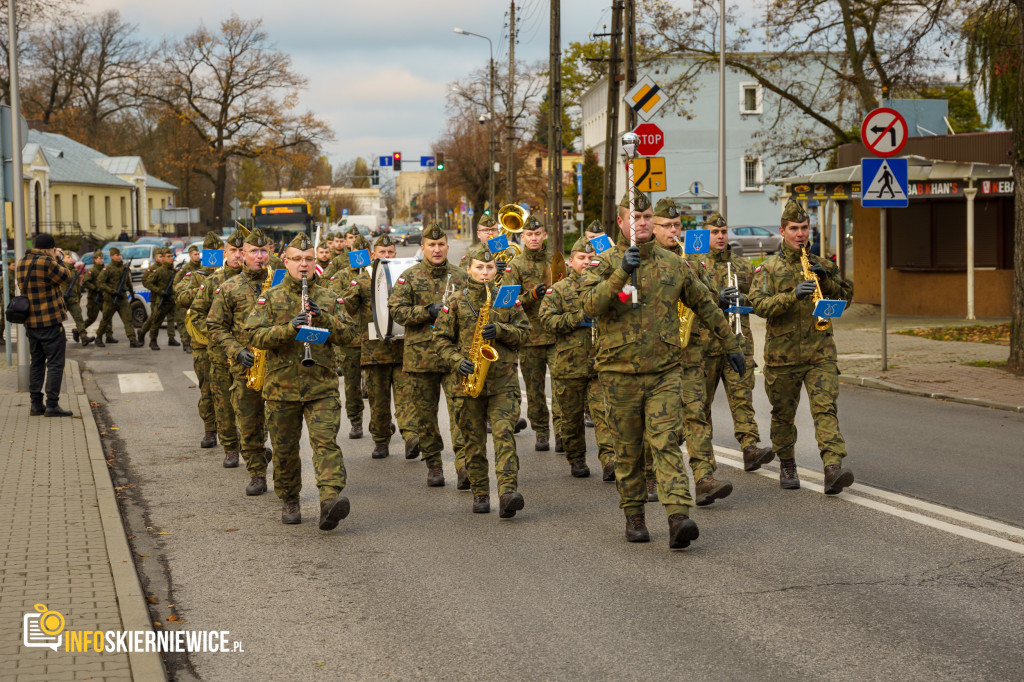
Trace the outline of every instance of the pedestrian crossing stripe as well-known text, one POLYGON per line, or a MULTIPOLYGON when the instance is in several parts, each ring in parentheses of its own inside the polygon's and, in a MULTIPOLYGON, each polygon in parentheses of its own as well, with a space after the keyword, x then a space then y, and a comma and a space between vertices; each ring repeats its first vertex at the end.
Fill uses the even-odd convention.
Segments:
POLYGON ((152 392, 163 391, 164 389, 157 373, 153 372, 135 373, 118 374, 118 380, 121 393, 129 393, 152 392))

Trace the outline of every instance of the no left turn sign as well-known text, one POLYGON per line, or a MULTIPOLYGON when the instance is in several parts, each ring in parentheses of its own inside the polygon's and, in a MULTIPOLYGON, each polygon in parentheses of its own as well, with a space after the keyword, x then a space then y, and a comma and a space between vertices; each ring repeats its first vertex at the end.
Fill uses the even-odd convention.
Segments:
POLYGON ((893 109, 884 107, 873 110, 865 117, 861 129, 862 141, 869 151, 877 156, 888 157, 899 153, 907 141, 908 135, 907 123, 900 113, 893 109))

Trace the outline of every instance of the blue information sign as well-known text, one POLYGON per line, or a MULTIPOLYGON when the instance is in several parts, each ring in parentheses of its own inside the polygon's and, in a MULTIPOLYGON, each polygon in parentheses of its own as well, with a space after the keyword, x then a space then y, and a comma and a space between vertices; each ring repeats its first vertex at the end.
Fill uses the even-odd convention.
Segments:
POLYGON ((431 168, 435 167, 435 156, 420 156, 420 163, 421 167, 431 168))
POLYGON ((390 156, 379 156, 379 166, 384 167, 393 167, 393 157, 389 155, 390 156))

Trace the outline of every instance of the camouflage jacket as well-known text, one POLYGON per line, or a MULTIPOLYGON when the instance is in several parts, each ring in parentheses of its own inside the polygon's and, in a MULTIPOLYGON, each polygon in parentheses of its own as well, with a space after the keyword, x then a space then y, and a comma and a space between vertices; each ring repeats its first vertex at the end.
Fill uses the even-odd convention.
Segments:
MULTIPOLYGON (((122 274, 127 266, 124 262, 120 263, 113 262, 105 266, 97 280, 97 288, 112 299, 121 281, 122 274)), ((125 283, 121 294, 122 300, 126 297, 130 298, 134 291, 130 272, 125 278, 125 283)))
MULTIPOLYGON (((703 361, 707 345, 713 336, 698 317, 693 321, 687 346, 682 350, 681 365, 685 367, 700 365, 703 361)), ((661 247, 681 260, 704 286, 711 292, 717 301, 717 292, 708 273, 707 269, 701 260, 705 254, 685 254, 681 245, 677 244, 671 247, 661 247)))
POLYGON ((302 283, 286 275, 284 282, 270 288, 259 298, 244 324, 243 333, 253 347, 266 351, 265 363, 266 371, 262 395, 265 400, 292 401, 309 401, 339 397, 338 378, 335 369, 334 346, 347 343, 357 331, 344 312, 342 303, 324 286, 308 286, 309 298, 317 304, 321 313, 313 319, 313 326, 329 330, 330 334, 326 343, 309 345, 314 364, 308 367, 301 365, 304 354, 304 344, 295 340, 297 332, 290 322, 300 311, 302 283))
POLYGON ((101 292, 99 285, 99 278, 104 269, 104 264, 100 263, 101 264, 94 263, 84 275, 82 282, 82 286, 87 292, 97 293, 101 292))
MULTIPOLYGON (((690 364, 690 356, 680 348, 678 308, 679 300, 695 311, 698 318, 705 322, 723 342, 727 352, 739 352, 739 342, 729 329, 725 316, 719 308, 716 299, 682 260, 649 241, 640 245, 641 263, 636 271, 638 287, 638 306, 634 309, 629 297, 618 295, 631 278, 620 266, 624 252, 629 246, 628 240, 620 236, 617 246, 602 253, 582 277, 581 292, 584 312, 596 319, 600 330, 596 358, 598 371, 637 374, 659 373, 690 364)), ((698 349, 695 356, 701 361, 698 349)))
POLYGON ((213 267, 200 267, 194 270, 179 272, 175 282, 173 290, 176 304, 187 311, 190 307, 196 295, 200 291, 199 287, 204 283, 205 279, 217 269, 213 267))
MULTIPOLYGON (((452 294, 436 320, 433 331, 433 341, 438 353, 451 372, 455 371, 463 359, 468 360, 477 324, 478 314, 486 299, 484 284, 469 280, 464 287, 452 294)), ((496 395, 519 389, 518 358, 516 349, 528 338, 530 326, 519 302, 510 307, 490 309, 489 321, 497 326, 497 338, 485 342, 493 347, 499 357, 490 364, 484 385, 484 394, 496 395)), ((456 395, 465 396, 460 381, 456 384, 456 395)))
POLYGON ((547 245, 539 251, 532 251, 524 248, 521 255, 513 260, 502 280, 502 285, 517 284, 521 286, 519 297, 531 326, 531 331, 527 340, 523 345, 525 347, 551 345, 555 342, 555 336, 541 325, 538 316, 541 301, 534 298, 533 289, 540 283, 546 284, 550 290, 551 280, 550 254, 547 245))
POLYGON ((322 276, 327 279, 341 271, 349 268, 349 257, 348 259, 349 248, 346 246, 337 254, 332 257, 330 261, 330 265, 326 268, 322 276))
MULTIPOLYGON (((82 289, 82 278, 77 268, 72 264, 64 264, 74 281, 68 294, 65 298, 66 303, 78 300, 80 297, 82 289)), ((62 295, 66 291, 68 291, 68 285, 65 285, 61 291, 62 295)))
POLYGON ((188 273, 197 272, 203 272, 205 269, 198 263, 194 263, 190 260, 189 260, 175 272, 172 288, 176 295, 179 284, 188 273))
POLYGON ((228 359, 224 351, 214 340, 211 336, 207 324, 207 317, 212 306, 214 295, 220 284, 241 272, 241 268, 232 268, 225 265, 218 268, 201 282, 200 282, 189 310, 192 316, 192 322, 195 328, 210 340, 209 350, 211 359, 223 365, 228 364, 228 359))
MULTIPOLYGON (((764 358, 766 366, 778 366, 812 364, 837 360, 832 324, 824 331, 815 330, 812 296, 797 301, 794 291, 796 285, 804 280, 799 252, 784 244, 778 254, 769 257, 755 269, 748 297, 755 314, 767 319, 764 358)), ((820 284, 824 297, 852 301, 853 284, 841 278, 836 264, 812 254, 808 257, 811 265, 821 264, 829 274, 820 284)))
POLYGON ((591 319, 584 314, 580 297, 580 277, 574 270, 570 270, 567 276, 552 287, 552 292, 544 297, 540 305, 539 316, 540 322, 547 331, 555 335, 555 361, 550 367, 552 377, 560 379, 585 378, 595 374, 593 353, 596 327, 591 319))
POLYGON ((368 272, 363 272, 358 275, 342 296, 346 311, 350 317, 356 321, 362 331, 360 338, 362 346, 361 365, 403 364, 404 343, 402 338, 369 340, 369 326, 373 324, 372 302, 373 298, 372 283, 368 272))
POLYGON ((268 270, 254 271, 243 266, 243 271, 223 282, 214 292, 212 303, 206 319, 206 325, 212 346, 217 346, 223 351, 233 372, 237 374, 244 374, 246 368, 236 360, 238 353, 249 346, 248 340, 243 334, 243 326, 261 294, 268 270))
POLYGON ((388 301, 390 313, 395 320, 405 328, 405 338, 403 360, 403 369, 407 372, 447 372, 449 368, 441 359, 433 345, 432 320, 427 308, 430 304, 441 303, 447 286, 451 283, 457 292, 467 286, 468 276, 465 270, 447 262, 435 267, 425 260, 405 271, 397 280, 388 301))
MULTIPOLYGON (((727 277, 731 266, 731 271, 737 280, 738 288, 742 294, 749 295, 754 268, 748 259, 733 254, 728 245, 723 251, 711 251, 707 254, 702 254, 702 270, 706 272, 711 282, 711 290, 717 297, 717 293, 728 286, 727 277)), ((708 356, 718 356, 724 353, 720 343, 702 325, 701 332, 701 341, 704 347, 704 354, 708 356)), ((753 338, 748 315, 743 315, 741 321, 743 340, 743 351, 745 355, 752 356, 754 352, 753 338)), ((730 318, 730 324, 735 331, 735 327, 730 318)))
POLYGON ((151 306, 158 306, 162 304, 163 294, 169 282, 171 282, 176 274, 173 266, 161 264, 161 265, 150 267, 143 276, 142 283, 151 293, 151 306))
MULTIPOLYGON (((323 279, 324 286, 328 287, 337 296, 344 298, 345 293, 358 284, 358 279, 366 268, 352 269, 346 264, 345 268, 336 271, 334 275, 323 279)), ((365 330, 368 322, 372 319, 367 311, 366 315, 361 309, 350 310, 346 305, 347 311, 360 329, 365 330)), ((363 340, 367 335, 358 333, 345 347, 356 348, 361 347, 363 340)))

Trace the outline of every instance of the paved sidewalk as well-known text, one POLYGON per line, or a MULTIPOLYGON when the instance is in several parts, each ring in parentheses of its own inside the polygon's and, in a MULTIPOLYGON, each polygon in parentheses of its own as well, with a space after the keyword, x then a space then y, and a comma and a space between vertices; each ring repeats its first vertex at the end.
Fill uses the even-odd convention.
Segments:
POLYGON ((44 680, 165 679, 159 654, 69 653, 61 645, 57 650, 24 646, 23 619, 39 603, 64 615, 64 644, 70 631, 147 630, 153 629, 124 532, 95 421, 83 388, 77 362, 67 362, 61 404, 75 413, 74 418, 29 417, 29 395, 17 391, 17 370, 0 363, 0 515, 4 520, 0 534, 0 678, 17 681, 44 680))

